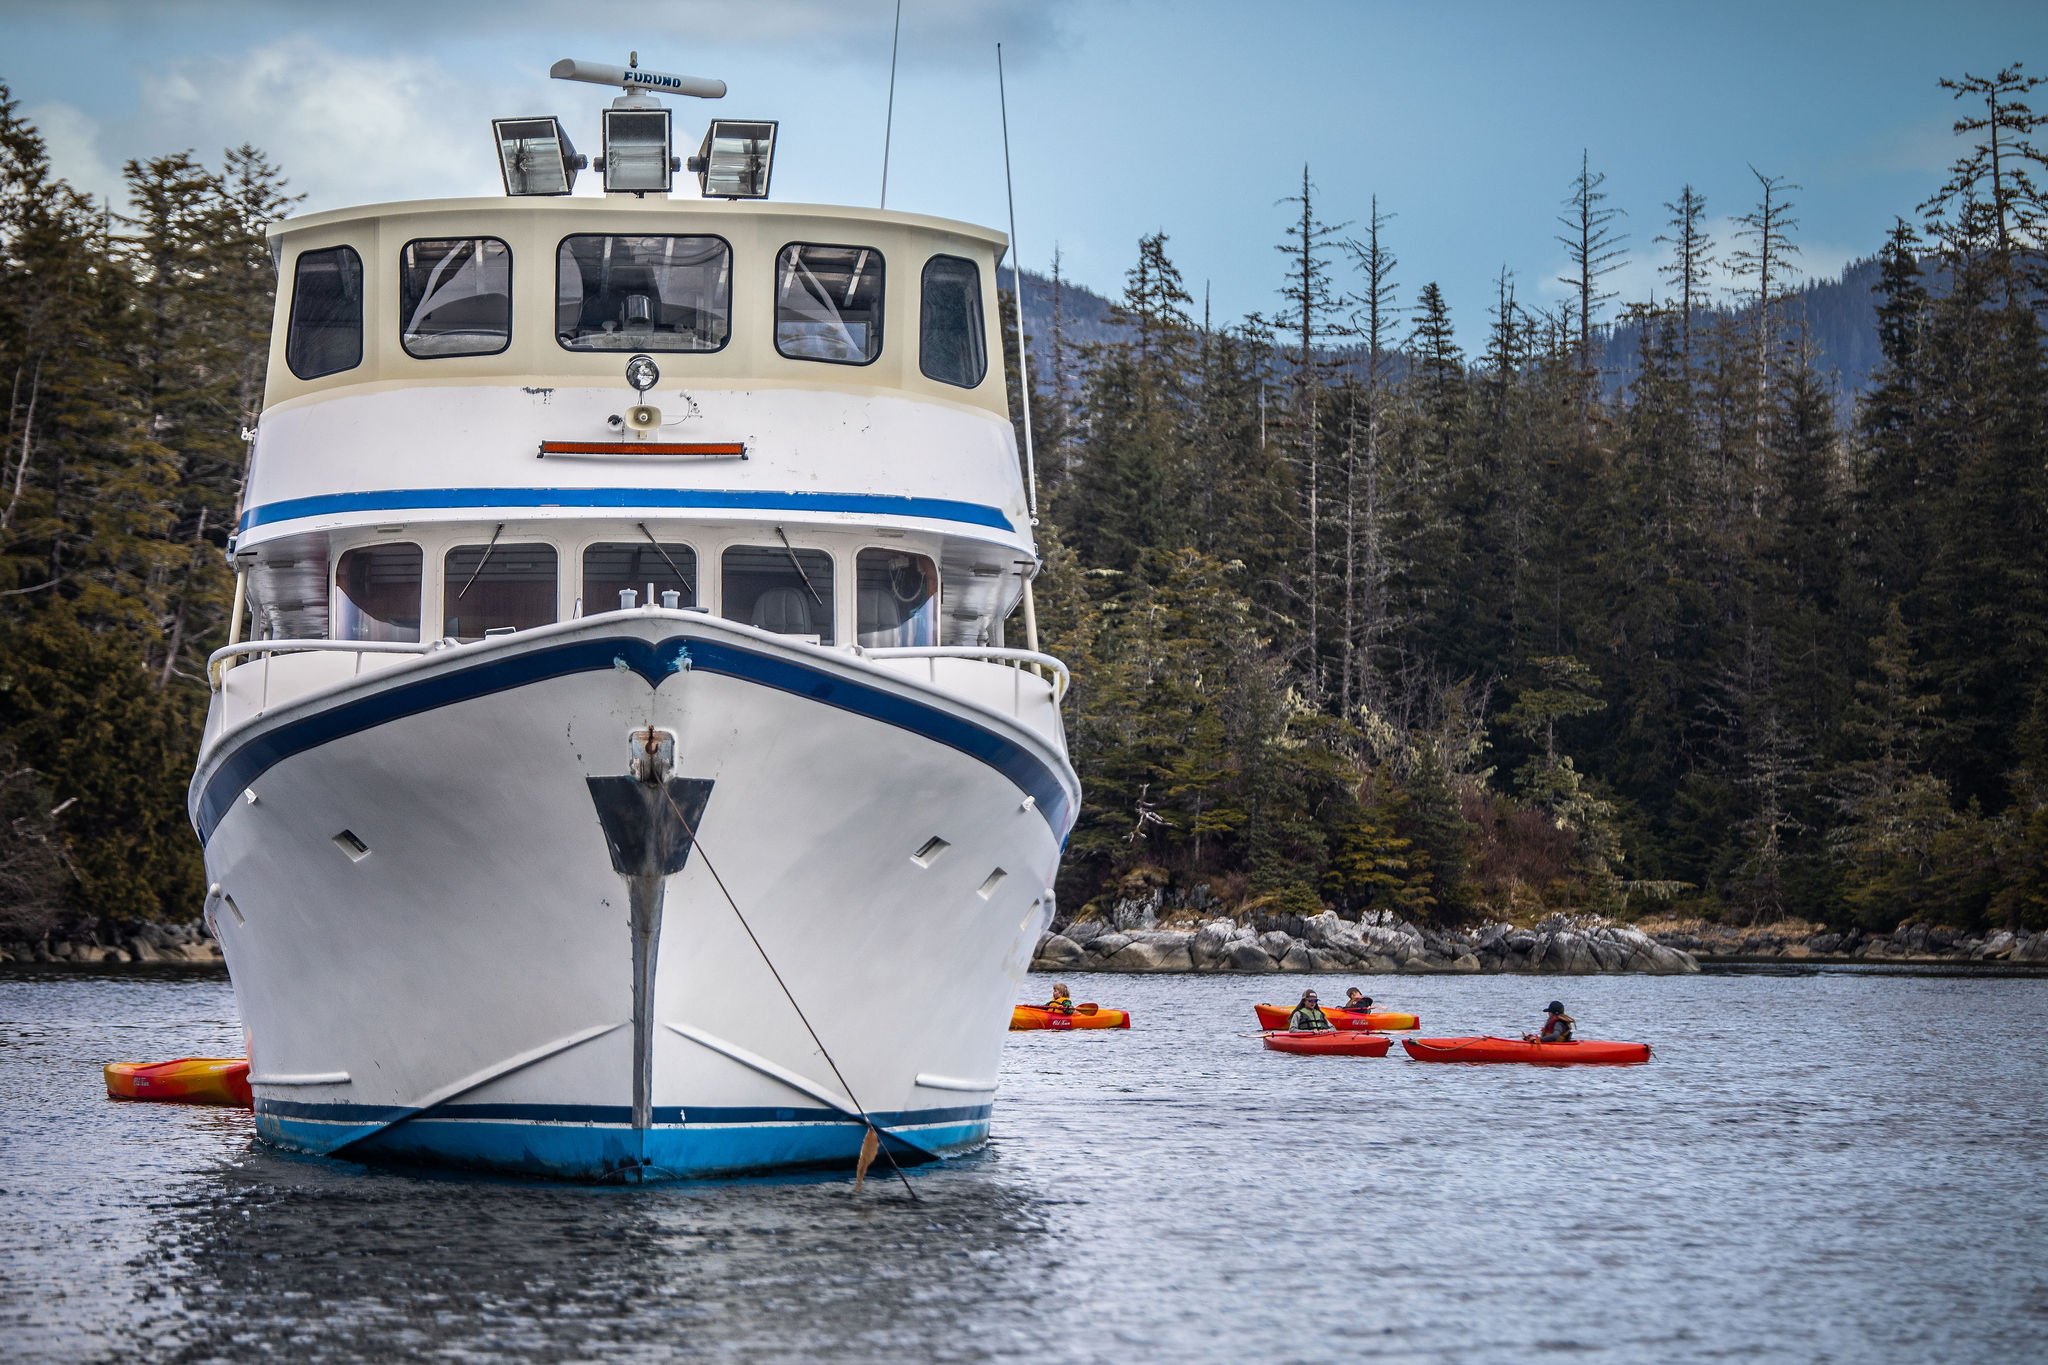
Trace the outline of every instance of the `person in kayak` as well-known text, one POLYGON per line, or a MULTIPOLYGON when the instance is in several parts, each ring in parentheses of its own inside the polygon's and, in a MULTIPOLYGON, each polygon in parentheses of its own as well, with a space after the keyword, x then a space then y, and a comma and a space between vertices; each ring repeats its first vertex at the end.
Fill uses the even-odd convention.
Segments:
POLYGON ((1075 1011, 1068 987, 1063 983, 1056 983, 1052 986, 1051 999, 1045 1007, 1048 1012, 1065 1015, 1072 1015, 1075 1011))
POLYGON ((1547 1043, 1572 1041, 1574 1018, 1565 1012, 1562 1002, 1554 1000, 1547 1007, 1546 1018, 1539 1034, 1523 1034, 1524 1041, 1547 1043))
POLYGON ((1334 1027, 1319 1006, 1316 992, 1312 989, 1304 992, 1298 1005, 1291 1014, 1288 1027, 1289 1031, 1304 1032, 1334 1031, 1334 1027))
POLYGON ((1347 989, 1347 998, 1342 1008, 1348 1011, 1357 1012, 1370 1012, 1373 1005, 1372 998, 1363 994, 1357 987, 1347 989))

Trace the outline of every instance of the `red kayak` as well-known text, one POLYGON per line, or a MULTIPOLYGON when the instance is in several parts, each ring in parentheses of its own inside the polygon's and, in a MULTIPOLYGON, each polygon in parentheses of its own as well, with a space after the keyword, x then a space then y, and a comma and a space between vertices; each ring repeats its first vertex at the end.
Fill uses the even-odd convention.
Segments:
POLYGON ((1402 1044, 1412 1059, 1425 1062, 1466 1063, 1521 1063, 1542 1066, 1588 1065, 1628 1065, 1645 1063, 1651 1059, 1651 1046, 1641 1043, 1590 1040, 1544 1043, 1486 1036, 1482 1037, 1404 1039, 1402 1044))
MULTIPOLYGON (((1419 1029, 1419 1016, 1412 1013, 1380 1011, 1359 1012, 1333 1006, 1322 1009, 1330 1024, 1340 1030, 1386 1030, 1401 1031, 1419 1029)), ((1286 1031, 1294 1007, 1259 1004, 1254 1007, 1262 1029, 1274 1031, 1286 1031)))
POLYGON ((1389 1051, 1391 1041, 1387 1036, 1346 1030, 1334 1031, 1273 1031, 1262 1034, 1264 1046, 1269 1050, 1304 1055, 1324 1055, 1382 1057, 1389 1051))

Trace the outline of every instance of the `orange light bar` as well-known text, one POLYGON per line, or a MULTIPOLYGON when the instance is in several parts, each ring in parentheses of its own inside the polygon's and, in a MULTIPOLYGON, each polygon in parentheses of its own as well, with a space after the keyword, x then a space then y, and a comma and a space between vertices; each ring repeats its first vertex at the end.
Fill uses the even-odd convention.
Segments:
POLYGON ((612 441, 550 441, 541 441, 539 458, 555 455, 611 455, 695 456, 748 458, 745 444, 736 442, 645 442, 616 440, 612 441))

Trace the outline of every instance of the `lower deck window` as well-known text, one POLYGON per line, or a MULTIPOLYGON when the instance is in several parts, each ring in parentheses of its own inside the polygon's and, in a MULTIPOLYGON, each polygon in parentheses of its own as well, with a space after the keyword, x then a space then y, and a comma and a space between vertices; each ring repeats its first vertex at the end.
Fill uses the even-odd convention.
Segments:
POLYGON ((344 552, 337 565, 335 586, 336 638, 347 641, 390 642, 416 642, 420 639, 423 556, 418 544, 387 543, 354 548, 344 552))
POLYGON ((834 644, 832 558, 826 551, 776 546, 737 546, 727 549, 722 557, 721 596, 723 617, 773 632, 816 639, 820 644, 834 644))
POLYGON ((939 578, 930 558, 905 552, 879 549, 860 550, 856 562, 857 643, 865 648, 928 646, 936 643, 939 578))
POLYGON ((555 622, 557 599, 557 555, 552 545, 503 543, 460 546, 449 551, 445 561, 443 635, 465 641, 475 640, 494 630, 525 629, 555 622))
POLYGON ((640 595, 639 604, 659 603, 662 592, 678 591, 682 606, 697 605, 695 552, 688 545, 643 543, 600 543, 586 547, 583 560, 582 611, 587 615, 620 609, 620 592, 629 589, 640 595), (646 597, 651 584, 653 598, 646 597))

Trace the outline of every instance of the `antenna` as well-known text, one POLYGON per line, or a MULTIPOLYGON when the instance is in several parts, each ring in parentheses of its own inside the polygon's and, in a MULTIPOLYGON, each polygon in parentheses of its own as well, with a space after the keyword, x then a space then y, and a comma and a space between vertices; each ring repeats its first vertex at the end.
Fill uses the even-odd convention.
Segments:
MULTIPOLYGON (((1024 307, 1020 260, 1015 223, 1014 198, 1007 127, 1007 107, 1001 43, 997 43, 999 98, 1004 154, 1005 180, 1009 222, 1009 249, 1013 275, 1013 290, 1015 301, 1020 396, 1023 419, 1028 498, 1027 506, 1033 526, 1037 524, 1037 489, 1033 440, 1029 372, 1023 325, 1024 307)), ((1022 601, 1028 648, 1036 654, 1039 644, 1032 577, 1025 577, 1022 601)))
POLYGON ((633 66, 625 67, 565 58, 554 63, 549 71, 552 78, 623 88, 629 98, 646 90, 711 99, 723 98, 727 92, 726 83, 720 80, 667 73, 637 68, 637 53, 633 53, 633 66))
POLYGON ((894 27, 892 33, 892 49, 888 100, 885 118, 885 140, 880 202, 880 207, 886 209, 888 172, 893 126, 893 103, 897 66, 897 57, 900 40, 900 24, 902 0, 896 0, 894 27))
POLYGON ((1006 91, 1004 79, 1001 43, 996 43, 998 73, 1010 242, 1009 246, 1016 310, 1015 328, 1019 357, 1019 374, 1029 498, 1028 509, 1035 525, 1037 520, 1037 491, 1031 408, 1031 393, 1023 324, 1024 307, 1019 250, 1017 240, 1007 121, 1006 91))

